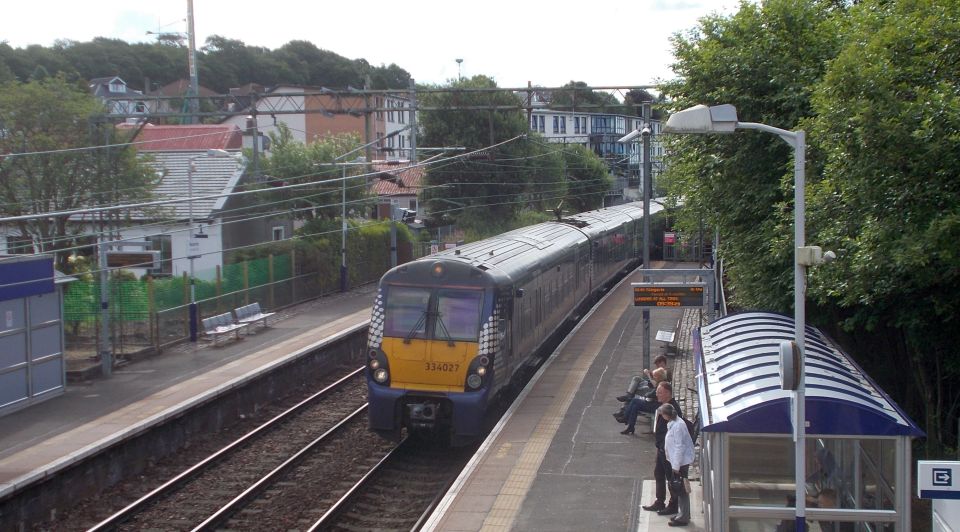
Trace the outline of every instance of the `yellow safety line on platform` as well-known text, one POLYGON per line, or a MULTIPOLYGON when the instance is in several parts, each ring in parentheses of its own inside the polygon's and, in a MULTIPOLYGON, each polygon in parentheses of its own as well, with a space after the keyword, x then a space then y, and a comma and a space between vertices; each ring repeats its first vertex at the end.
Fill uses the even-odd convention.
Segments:
POLYGON ((600 344, 577 358, 562 386, 525 445, 521 454, 484 521, 481 530, 490 531, 509 530, 511 527, 552 441, 579 387, 607 337, 611 332, 617 320, 607 318, 614 312, 621 312, 632 296, 631 290, 621 290, 601 304, 604 316, 594 315, 589 319, 600 319, 603 326, 592 339, 600 344))

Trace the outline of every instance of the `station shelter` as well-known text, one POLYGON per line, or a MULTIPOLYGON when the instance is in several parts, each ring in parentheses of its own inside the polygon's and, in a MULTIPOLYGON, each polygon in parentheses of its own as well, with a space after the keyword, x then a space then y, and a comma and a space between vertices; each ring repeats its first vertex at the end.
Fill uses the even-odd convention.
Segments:
POLYGON ((65 393, 66 373, 64 350, 64 335, 62 313, 62 285, 75 279, 55 272, 52 257, 32 255, 0 256, 0 416, 65 393))
MULTIPOLYGON (((705 524, 708 531, 792 531, 795 518, 796 479, 791 397, 794 392, 782 389, 780 374, 780 343, 794 340, 794 318, 772 313, 754 312, 725 316, 700 329, 694 338, 699 403, 702 427, 701 463, 705 524)), ((806 487, 806 520, 809 531, 905 532, 910 530, 911 475, 911 439, 925 435, 855 362, 819 330, 808 326, 805 331, 806 487)))

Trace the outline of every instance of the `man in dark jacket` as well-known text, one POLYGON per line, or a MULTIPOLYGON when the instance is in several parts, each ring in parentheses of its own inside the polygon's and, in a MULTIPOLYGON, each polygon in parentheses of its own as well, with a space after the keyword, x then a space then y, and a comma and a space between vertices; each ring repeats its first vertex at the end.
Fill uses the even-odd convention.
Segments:
MULTIPOLYGON (((671 496, 668 504, 664 504, 667 492, 666 485, 668 467, 664 447, 668 421, 657 415, 654 425, 655 442, 657 450, 656 462, 654 472, 656 487, 656 501, 649 505, 644 505, 643 509, 649 511, 655 511, 660 515, 675 515, 678 511, 678 501, 671 496)), ((683 416, 679 405, 674 398, 671 384, 666 381, 659 383, 656 392, 657 401, 649 401, 641 407, 641 410, 651 413, 655 413, 661 404, 672 404, 679 418, 683 416)))

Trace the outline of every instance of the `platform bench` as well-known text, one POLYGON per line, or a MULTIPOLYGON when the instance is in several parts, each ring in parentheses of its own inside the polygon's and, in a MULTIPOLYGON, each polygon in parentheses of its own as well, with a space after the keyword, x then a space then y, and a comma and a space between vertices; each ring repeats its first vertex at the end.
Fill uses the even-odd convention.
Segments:
POLYGON ((219 336, 233 332, 236 334, 236 337, 239 341, 239 330, 249 325, 245 323, 235 323, 229 312, 208 318, 202 320, 205 335, 213 337, 214 345, 217 345, 217 340, 219 336))
POLYGON ((253 303, 234 309, 238 324, 250 325, 262 320, 264 327, 267 327, 267 319, 276 313, 272 312, 263 313, 258 302, 253 303))

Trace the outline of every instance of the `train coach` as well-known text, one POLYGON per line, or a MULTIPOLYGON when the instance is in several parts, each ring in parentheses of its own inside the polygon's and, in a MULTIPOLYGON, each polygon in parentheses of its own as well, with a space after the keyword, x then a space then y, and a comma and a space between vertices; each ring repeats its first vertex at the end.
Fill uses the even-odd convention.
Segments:
POLYGON ((370 429, 392 439, 398 439, 404 426, 411 432, 427 431, 450 437, 454 444, 465 443, 480 435, 487 406, 526 368, 538 362, 545 344, 566 320, 575 320, 618 275, 637 266, 641 241, 642 203, 630 203, 534 225, 409 262, 388 271, 381 279, 371 319, 368 340, 367 374, 370 429))

